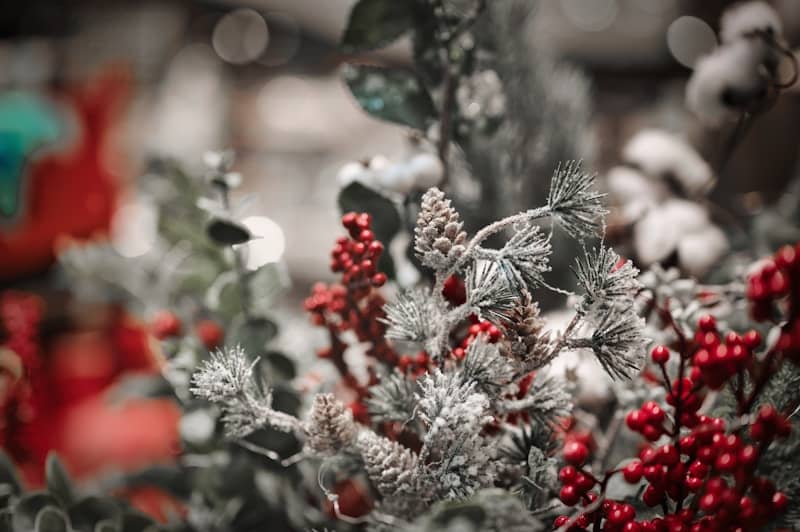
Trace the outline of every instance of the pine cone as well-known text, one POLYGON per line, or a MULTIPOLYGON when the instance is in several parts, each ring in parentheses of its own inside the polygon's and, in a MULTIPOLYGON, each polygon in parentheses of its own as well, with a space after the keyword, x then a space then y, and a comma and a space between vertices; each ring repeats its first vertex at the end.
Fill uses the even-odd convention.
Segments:
POLYGON ((417 463, 417 457, 413 452, 396 442, 380 436, 371 431, 364 430, 359 434, 356 444, 364 460, 366 471, 371 481, 385 499, 398 495, 413 493, 413 488, 412 480, 417 463))
POLYGON ((523 296, 514 309, 508 313, 505 328, 504 342, 501 346, 501 353, 506 356, 522 362, 527 371, 532 371, 545 365, 552 360, 554 354, 550 340, 549 333, 543 333, 545 322, 539 317, 540 312, 537 303, 533 302, 529 292, 524 291, 523 296))
POLYGON ((462 229, 463 225, 457 213, 442 191, 435 187, 428 190, 422 198, 421 208, 415 230, 415 251, 423 264, 437 271, 445 270, 452 266, 461 256, 465 249, 466 234, 462 229))
POLYGON ((351 412, 331 394, 320 394, 315 397, 307 427, 307 436, 306 445, 313 452, 320 455, 332 455, 353 443, 358 435, 358 429, 353 420, 351 412))

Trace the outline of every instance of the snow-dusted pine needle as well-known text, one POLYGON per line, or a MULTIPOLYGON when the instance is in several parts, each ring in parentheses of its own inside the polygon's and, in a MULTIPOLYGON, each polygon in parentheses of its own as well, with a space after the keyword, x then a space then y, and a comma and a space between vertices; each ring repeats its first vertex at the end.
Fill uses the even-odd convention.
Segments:
POLYGON ((571 395, 566 391, 564 382, 554 378, 537 375, 531 384, 526 395, 520 399, 511 399, 503 401, 499 406, 501 412, 517 412, 522 411, 528 414, 535 423, 545 425, 551 424, 558 418, 568 415, 571 410, 571 395))
POLYGON ((538 226, 525 222, 516 227, 513 235, 496 254, 496 258, 499 262, 500 267, 512 283, 518 288, 534 289, 543 283, 543 274, 551 269, 549 259, 552 249, 549 239, 538 226))
POLYGON ((413 342, 422 342, 435 335, 435 308, 429 290, 417 289, 401 293, 396 300, 385 305, 386 318, 381 320, 389 326, 386 335, 390 339, 413 342))
POLYGON ((218 405, 222 411, 222 420, 229 438, 242 438, 261 428, 268 426, 286 432, 302 433, 302 429, 299 420, 288 414, 273 410, 271 390, 257 381, 252 373, 257 360, 251 360, 242 347, 237 345, 213 353, 210 359, 204 362, 192 377, 192 393, 218 405))
POLYGON ((469 345, 461 371, 463 382, 474 382, 478 390, 484 393, 492 400, 496 400, 500 398, 512 382, 515 372, 514 367, 510 364, 508 359, 500 354, 497 345, 488 343, 478 339, 469 345))
POLYGON ((475 309, 483 316, 497 322, 506 318, 508 312, 512 310, 518 297, 511 289, 506 276, 502 271, 498 264, 492 261, 476 261, 469 271, 466 287, 468 304, 475 309))
POLYGON ((640 369, 644 354, 644 348, 648 340, 643 336, 644 320, 630 310, 611 309, 606 311, 594 332, 589 344, 581 347, 591 347, 599 363, 612 378, 620 378, 627 379, 640 369))
POLYGON ((595 175, 584 172, 581 167, 581 163, 577 161, 571 161, 558 166, 552 178, 548 204, 551 214, 566 232, 575 238, 583 238, 597 234, 602 227, 603 218, 607 212, 602 203, 605 194, 596 191, 594 187, 595 181, 595 175))
POLYGON ((366 400, 371 419, 376 423, 393 422, 405 423, 413 418, 416 405, 414 394, 416 387, 414 382, 398 372, 394 372, 381 378, 380 384, 370 387, 370 397, 366 400))
POLYGON ((620 257, 613 249, 602 244, 597 248, 584 251, 584 256, 576 261, 576 265, 572 268, 583 291, 584 295, 579 305, 579 311, 586 313, 591 306, 598 304, 603 305, 626 304, 630 303, 641 286, 637 278, 639 270, 633 266, 630 259, 619 266, 620 257))

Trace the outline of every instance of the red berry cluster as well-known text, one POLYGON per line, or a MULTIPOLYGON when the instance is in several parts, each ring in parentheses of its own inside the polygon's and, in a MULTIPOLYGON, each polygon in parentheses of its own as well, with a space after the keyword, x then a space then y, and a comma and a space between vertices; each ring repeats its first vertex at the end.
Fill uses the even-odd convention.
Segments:
POLYGON ((23 365, 28 368, 39 363, 39 345, 38 332, 43 310, 43 301, 37 296, 21 292, 9 291, 0 294, 0 345, 10 350, 19 357, 23 365))
POLYGON ((601 506, 589 508, 576 518, 558 516, 556 527, 569 523, 572 531, 585 530, 593 523, 599 530, 635 532, 684 531, 688 532, 754 530, 764 526, 788 507, 788 499, 770 480, 755 474, 759 459, 774 439, 787 437, 792 429, 787 417, 769 405, 761 406, 748 425, 729 427, 724 419, 699 413, 708 390, 730 385, 735 394, 740 416, 749 413, 766 381, 775 369, 771 362, 774 350, 767 350, 766 360, 755 355, 762 343, 760 335, 752 330, 742 335, 730 332, 723 339, 713 316, 704 316, 698 320, 695 336, 687 339, 674 321, 666 320, 673 327, 678 338, 674 353, 666 346, 654 346, 649 357, 664 377, 658 383, 666 389, 666 407, 651 400, 626 415, 626 425, 649 441, 660 443, 644 447, 636 458, 620 469, 607 471, 601 479, 582 467, 589 454, 588 446, 576 441, 566 441, 562 452, 568 465, 561 470, 561 501, 570 507, 582 503, 585 508, 604 493, 606 483, 612 475, 620 473, 629 484, 645 483, 641 498, 645 505, 661 509, 662 516, 637 521, 634 509, 623 502, 606 499, 601 506), (667 365, 674 356, 678 363, 678 376, 670 380, 667 365), (742 384, 747 377, 754 383, 749 390, 742 384))
POLYGON ((427 373, 430 370, 431 360, 430 356, 425 351, 421 351, 413 356, 406 354, 400 356, 398 362, 397 366, 402 372, 411 374, 412 376, 417 377, 427 373))
MULTIPOLYGON (((372 217, 367 213, 361 213, 349 212, 342 217, 341 221, 343 226, 348 230, 350 238, 342 237, 338 239, 334 248, 331 253, 331 270, 337 273, 342 272, 342 283, 346 285, 370 284, 378 288, 387 282, 387 277, 385 273, 377 271, 377 263, 384 249, 383 244, 375 239, 375 235, 371 229, 372 217)), ((357 290, 366 288, 366 287, 353 288, 357 290)))
POLYGON ((789 305, 796 306, 800 296, 800 261, 798 257, 800 250, 800 243, 794 246, 784 246, 772 257, 768 259, 760 266, 759 270, 748 278, 747 296, 751 303, 751 315, 758 321, 768 320, 774 316, 776 308, 780 306, 787 295, 791 295, 788 301, 789 305))
POLYGON ((340 335, 346 331, 352 331, 360 342, 369 344, 366 355, 373 360, 392 366, 401 363, 404 370, 417 371, 423 367, 427 368, 427 359, 423 360, 421 356, 400 358, 385 338, 386 326, 381 320, 385 315, 383 308, 385 300, 376 289, 386 283, 387 276, 376 269, 384 248, 383 244, 375 239, 371 226, 371 216, 366 213, 346 213, 340 221, 350 235, 338 239, 332 251, 331 271, 341 274, 341 282, 328 285, 319 282, 313 286, 311 295, 304 301, 304 308, 310 315, 313 324, 327 328, 329 339, 329 346, 318 351, 318 357, 331 361, 337 369, 345 386, 355 392, 356 399, 350 406, 357 420, 368 423, 369 419, 364 401, 367 396, 367 386, 358 382, 343 357, 348 345, 340 335))
POLYGON ((464 359, 470 344, 480 336, 485 342, 492 343, 497 343, 503 336, 502 330, 495 325, 488 321, 479 319, 474 315, 470 318, 473 322, 466 331, 466 334, 457 347, 452 350, 452 355, 455 359, 460 360, 464 359))
MULTIPOLYGON (((173 312, 168 310, 161 310, 154 315, 150 323, 150 330, 155 337, 160 340, 165 340, 171 338, 178 338, 184 333, 182 320, 173 312)), ((223 345, 225 333, 221 325, 216 321, 209 319, 201 319, 194 325, 194 331, 196 335, 208 350, 213 350, 218 348, 223 345)))

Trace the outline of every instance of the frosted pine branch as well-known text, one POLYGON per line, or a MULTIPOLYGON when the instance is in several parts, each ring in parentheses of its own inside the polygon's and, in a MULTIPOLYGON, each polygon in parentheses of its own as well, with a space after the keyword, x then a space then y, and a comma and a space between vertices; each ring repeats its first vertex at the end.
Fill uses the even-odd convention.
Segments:
POLYGON ((634 296, 642 286, 637 277, 640 271, 633 266, 630 259, 619 266, 620 257, 613 249, 601 244, 598 248, 590 250, 584 250, 584 256, 578 259, 573 270, 584 293, 583 297, 579 305, 579 312, 586 313, 592 305, 610 306, 620 303, 628 305, 632 302, 634 296))
POLYGON ((548 202, 550 213, 564 230, 575 238, 583 238, 597 234, 602 227, 604 217, 607 212, 603 206, 602 201, 605 195, 594 190, 595 176, 584 172, 581 167, 581 163, 577 161, 571 161, 558 167, 552 178, 548 202))
POLYGON ((488 261, 478 261, 471 269, 466 283, 467 297, 467 304, 485 317, 492 318, 496 321, 504 319, 507 313, 513 309, 518 296, 512 291, 504 273, 496 262, 488 261))
POLYGON ((272 395, 265 385, 256 381, 252 372, 258 360, 251 360, 240 345, 213 353, 210 359, 204 362, 192 377, 191 393, 218 405, 222 411, 222 418, 227 435, 232 438, 242 438, 259 429, 268 426, 284 432, 303 433, 299 420, 290 415, 272 409, 272 395))
POLYGON ((515 368, 510 364, 508 359, 502 356, 499 352, 498 346, 490 344, 478 339, 470 344, 467 350, 464 363, 461 369, 461 378, 463 383, 475 383, 477 389, 483 393, 493 401, 498 400, 508 389, 513 382, 515 374, 515 368))
POLYGON ((536 375, 524 398, 505 400, 498 406, 499 411, 504 413, 525 411, 536 423, 545 425, 551 423, 558 418, 568 415, 571 410, 571 396, 564 388, 564 383, 553 378, 543 377, 536 375))
POLYGON ((405 423, 413 418, 416 401, 414 396, 416 385, 402 373, 395 372, 383 377, 380 383, 370 388, 370 397, 367 401, 368 409, 372 420, 379 423, 388 422, 396 422, 405 423))
POLYGON ((568 346, 575 348, 590 348, 605 371, 613 378, 629 378, 640 369, 643 359, 645 346, 648 341, 643 335, 644 321, 628 308, 623 310, 611 308, 604 313, 591 338, 568 340, 568 346))
POLYGON ((382 321, 388 325, 386 336, 390 339, 413 342, 422 342, 435 335, 436 318, 436 310, 429 291, 420 289, 408 291, 400 294, 394 302, 387 303, 384 308, 387 317, 382 321))

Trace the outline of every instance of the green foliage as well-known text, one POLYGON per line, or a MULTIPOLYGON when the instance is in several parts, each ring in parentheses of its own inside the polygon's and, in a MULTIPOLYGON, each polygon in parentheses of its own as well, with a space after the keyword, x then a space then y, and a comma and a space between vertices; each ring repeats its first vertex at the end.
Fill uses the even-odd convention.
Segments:
POLYGON ((342 45, 345 50, 351 52, 370 50, 383 47, 389 44, 411 29, 413 21, 413 2, 409 1, 387 0, 360 0, 351 10, 348 22, 342 40, 342 45))
POLYGON ((109 497, 82 496, 72 484, 65 469, 54 453, 49 455, 46 464, 46 490, 23 493, 18 483, 5 482, 13 478, 13 464, 0 452, 0 487, 11 487, 11 495, 4 498, 0 507, 0 531, 27 532, 157 532, 159 528, 154 521, 133 509, 123 502, 109 497))
POLYGON ((399 69, 391 69, 365 65, 346 65, 344 79, 357 102, 362 109, 375 118, 424 131, 436 116, 434 104, 429 94, 417 76, 410 71, 399 69))

